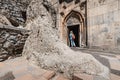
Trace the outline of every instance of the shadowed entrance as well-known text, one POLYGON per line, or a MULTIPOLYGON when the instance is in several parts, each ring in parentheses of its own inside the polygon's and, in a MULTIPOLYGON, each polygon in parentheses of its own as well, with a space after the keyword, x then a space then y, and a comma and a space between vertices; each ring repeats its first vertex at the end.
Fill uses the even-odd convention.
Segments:
MULTIPOLYGON (((74 31, 73 32, 75 36, 75 40, 74 40, 76 47, 80 47, 79 42, 79 25, 70 25, 72 26, 67 26, 68 30, 68 36, 69 38, 70 31, 74 31)), ((68 39, 69 45, 71 48, 70 38, 68 39)))

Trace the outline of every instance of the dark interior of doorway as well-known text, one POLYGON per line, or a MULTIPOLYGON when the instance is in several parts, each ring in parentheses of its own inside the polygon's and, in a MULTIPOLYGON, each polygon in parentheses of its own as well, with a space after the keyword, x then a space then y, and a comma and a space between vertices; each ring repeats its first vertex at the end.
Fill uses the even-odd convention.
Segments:
MULTIPOLYGON (((71 26, 67 26, 68 30, 68 37, 69 37, 70 31, 74 31, 73 32, 75 36, 75 40, 74 41, 76 45, 76 47, 77 47, 81 46, 79 44, 79 25, 73 25, 71 26)), ((69 43, 70 43, 70 39, 69 38, 69 43)), ((70 46, 71 48, 71 43, 70 46)))

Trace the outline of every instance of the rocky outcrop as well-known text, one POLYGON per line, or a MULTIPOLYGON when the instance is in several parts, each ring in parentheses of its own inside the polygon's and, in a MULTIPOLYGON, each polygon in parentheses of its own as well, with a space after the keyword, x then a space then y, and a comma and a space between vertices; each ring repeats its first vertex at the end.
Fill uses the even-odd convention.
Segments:
POLYGON ((26 30, 14 27, 12 25, 8 25, 0 24, 0 61, 6 60, 9 56, 13 56, 14 55, 15 56, 17 54, 21 54, 23 49, 23 47, 27 37, 28 37, 28 33, 27 32, 29 31, 26 30))
POLYGON ((39 4, 40 6, 42 4, 50 14, 53 21, 53 25, 56 25, 53 27, 56 27, 57 15, 56 17, 57 14, 55 9, 51 3, 47 0, 43 0, 39 2, 41 2, 41 4, 38 3, 38 4, 36 4, 35 1, 32 1, 27 9, 27 22, 25 23, 29 23, 29 21, 31 21, 39 15, 43 16, 45 15, 42 15, 42 11, 43 10, 39 11, 36 10, 38 8, 38 10, 40 10, 40 8, 38 5, 37 8, 35 9, 33 8, 35 7, 31 7, 35 4, 37 5, 39 4), (34 11, 33 12, 33 10, 34 10, 34 11))
POLYGON ((26 27, 26 28, 31 30, 32 31, 25 44, 23 52, 24 57, 30 61, 30 63, 32 63, 44 69, 48 69, 53 70, 59 73, 61 73, 70 78, 73 74, 74 73, 78 71, 84 71, 84 73, 95 75, 99 77, 100 77, 101 80, 109 80, 109 72, 108 68, 104 66, 99 62, 92 56, 81 52, 75 52, 73 51, 59 39, 56 32, 58 31, 54 28, 52 27, 56 26, 53 24, 54 22, 51 16, 51 15, 47 9, 44 5, 44 0, 33 0, 30 5, 27 12, 29 17, 35 17, 33 18, 27 18, 32 20, 27 20, 29 21, 26 27))

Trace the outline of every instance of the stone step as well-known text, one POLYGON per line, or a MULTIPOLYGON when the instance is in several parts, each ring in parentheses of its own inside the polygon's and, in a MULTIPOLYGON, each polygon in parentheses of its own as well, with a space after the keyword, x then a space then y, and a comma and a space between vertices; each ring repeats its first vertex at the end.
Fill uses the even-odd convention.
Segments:
POLYGON ((16 80, 47 80, 47 79, 43 77, 38 77, 40 78, 36 77, 32 77, 34 76, 30 74, 27 74, 23 76, 15 79, 16 80))
POLYGON ((43 77, 48 80, 49 80, 53 77, 55 76, 55 72, 53 71, 47 71, 41 76, 43 77))
MULTIPOLYGON (((36 73, 35 74, 34 73, 28 73, 19 77, 16 77, 16 79, 15 80, 50 80, 55 75, 55 72, 54 71, 46 71, 45 73, 44 72, 39 72, 40 75, 35 75, 36 73), (41 73, 43 73, 42 75, 41 73)), ((24 74, 24 72, 23 73, 24 74)), ((22 73, 22 72, 21 72, 22 73)))
POLYGON ((52 80, 70 80, 66 78, 61 74, 57 74, 56 76, 51 79, 52 80))
POLYGON ((91 75, 90 75, 83 73, 75 73, 73 76, 73 80, 93 80, 93 76, 91 75))

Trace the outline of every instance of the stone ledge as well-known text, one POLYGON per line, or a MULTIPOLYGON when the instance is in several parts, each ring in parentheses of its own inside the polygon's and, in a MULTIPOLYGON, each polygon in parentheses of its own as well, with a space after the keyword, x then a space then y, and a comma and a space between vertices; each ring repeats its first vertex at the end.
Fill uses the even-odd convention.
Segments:
POLYGON ((24 33, 30 32, 28 30, 15 27, 11 25, 0 25, 0 29, 3 30, 9 30, 13 31, 17 33, 26 34, 24 33))
POLYGON ((62 75, 58 74, 55 78, 55 79, 52 80, 70 80, 68 79, 62 75))

